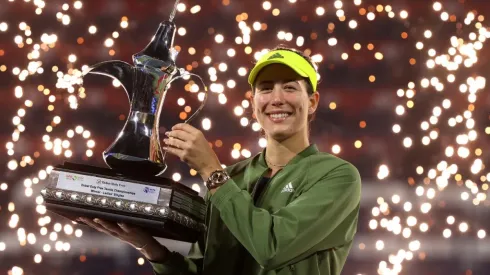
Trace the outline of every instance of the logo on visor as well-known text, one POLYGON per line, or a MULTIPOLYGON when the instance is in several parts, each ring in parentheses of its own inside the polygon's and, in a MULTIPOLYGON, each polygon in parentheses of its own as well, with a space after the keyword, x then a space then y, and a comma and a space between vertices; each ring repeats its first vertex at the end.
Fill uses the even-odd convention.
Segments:
POLYGON ((285 57, 280 54, 280 53, 276 53, 274 54, 267 59, 269 60, 277 58, 283 58, 285 57))

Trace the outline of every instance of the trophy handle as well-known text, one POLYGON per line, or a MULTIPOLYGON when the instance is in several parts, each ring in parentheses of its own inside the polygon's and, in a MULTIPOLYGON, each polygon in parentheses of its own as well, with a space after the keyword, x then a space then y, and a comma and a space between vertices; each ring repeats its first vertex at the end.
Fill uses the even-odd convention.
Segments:
POLYGON ((188 75, 197 77, 201 82, 204 88, 205 94, 205 96, 201 104, 197 110, 186 120, 183 122, 187 124, 191 122, 201 111, 205 105, 207 101, 209 94, 209 90, 200 76, 196 74, 188 72, 181 68, 178 69, 180 75, 175 77, 171 80, 169 81, 167 85, 169 85, 174 81, 180 78, 182 78, 188 75))
MULTIPOLYGON (((187 124, 190 123, 204 107, 207 101, 209 93, 209 90, 200 76, 196 74, 185 71, 183 68, 178 68, 180 75, 174 77, 167 83, 165 91, 166 90, 168 90, 168 86, 174 81, 180 78, 182 78, 188 75, 195 76, 200 80, 204 88, 205 94, 205 96, 201 104, 197 110, 183 123, 187 124)), ((163 150, 163 159, 165 159, 167 154, 167 150, 163 150)), ((165 163, 165 168, 159 175, 163 174, 166 171, 167 167, 165 163)))

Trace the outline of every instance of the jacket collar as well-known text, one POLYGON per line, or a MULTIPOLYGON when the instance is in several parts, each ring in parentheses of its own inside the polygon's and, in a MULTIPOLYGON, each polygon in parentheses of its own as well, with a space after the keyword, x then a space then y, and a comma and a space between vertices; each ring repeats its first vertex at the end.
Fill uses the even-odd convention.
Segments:
MULTIPOLYGON (((298 163, 299 162, 303 159, 311 155, 313 155, 319 152, 318 147, 314 144, 310 144, 310 145, 300 152, 287 163, 287 166, 298 163)), ((259 156, 258 163, 258 164, 264 168, 268 168, 268 166, 265 159, 266 148, 264 148, 259 156)))

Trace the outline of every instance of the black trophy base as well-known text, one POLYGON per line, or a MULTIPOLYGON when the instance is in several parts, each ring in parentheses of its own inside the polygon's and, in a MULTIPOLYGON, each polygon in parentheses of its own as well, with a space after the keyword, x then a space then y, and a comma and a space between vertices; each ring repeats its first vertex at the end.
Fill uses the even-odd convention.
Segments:
POLYGON ((77 205, 59 204, 52 201, 46 201, 47 210, 77 223, 78 224, 86 225, 84 222, 76 221, 77 218, 82 217, 93 219, 97 218, 103 220, 118 223, 125 223, 130 225, 139 227, 148 233, 155 237, 163 238, 192 243, 197 241, 200 232, 195 231, 174 222, 157 220, 152 220, 145 217, 129 216, 125 213, 107 212, 95 208, 91 209, 87 207, 80 207, 77 205))
POLYGON ((193 190, 184 185, 164 177, 132 176, 121 175, 110 169, 67 162, 54 168, 48 178, 48 185, 42 192, 47 210, 51 212, 64 217, 79 224, 85 224, 80 221, 76 221, 78 217, 96 218, 117 223, 124 223, 139 227, 155 237, 163 238, 186 242, 196 242, 205 229, 204 223, 205 207, 204 200, 193 190), (66 190, 66 182, 62 190, 58 185, 61 175, 69 175, 73 180, 73 176, 100 179, 105 182, 125 182, 133 184, 144 184, 141 186, 153 186, 161 189, 157 204, 142 203, 135 201, 105 196, 101 194, 92 194, 74 189, 66 190))

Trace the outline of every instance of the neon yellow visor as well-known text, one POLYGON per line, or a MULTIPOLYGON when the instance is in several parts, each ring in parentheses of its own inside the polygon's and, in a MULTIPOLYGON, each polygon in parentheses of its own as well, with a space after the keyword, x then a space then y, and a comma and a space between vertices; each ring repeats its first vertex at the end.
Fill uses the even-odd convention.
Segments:
POLYGON ((250 72, 248 80, 249 84, 252 85, 254 84, 256 78, 261 70, 266 66, 272 64, 282 64, 288 66, 301 76, 309 79, 312 86, 314 92, 317 92, 317 74, 315 69, 311 66, 307 60, 301 56, 294 52, 286 50, 275 50, 267 53, 262 56, 258 61, 254 67, 250 72))

